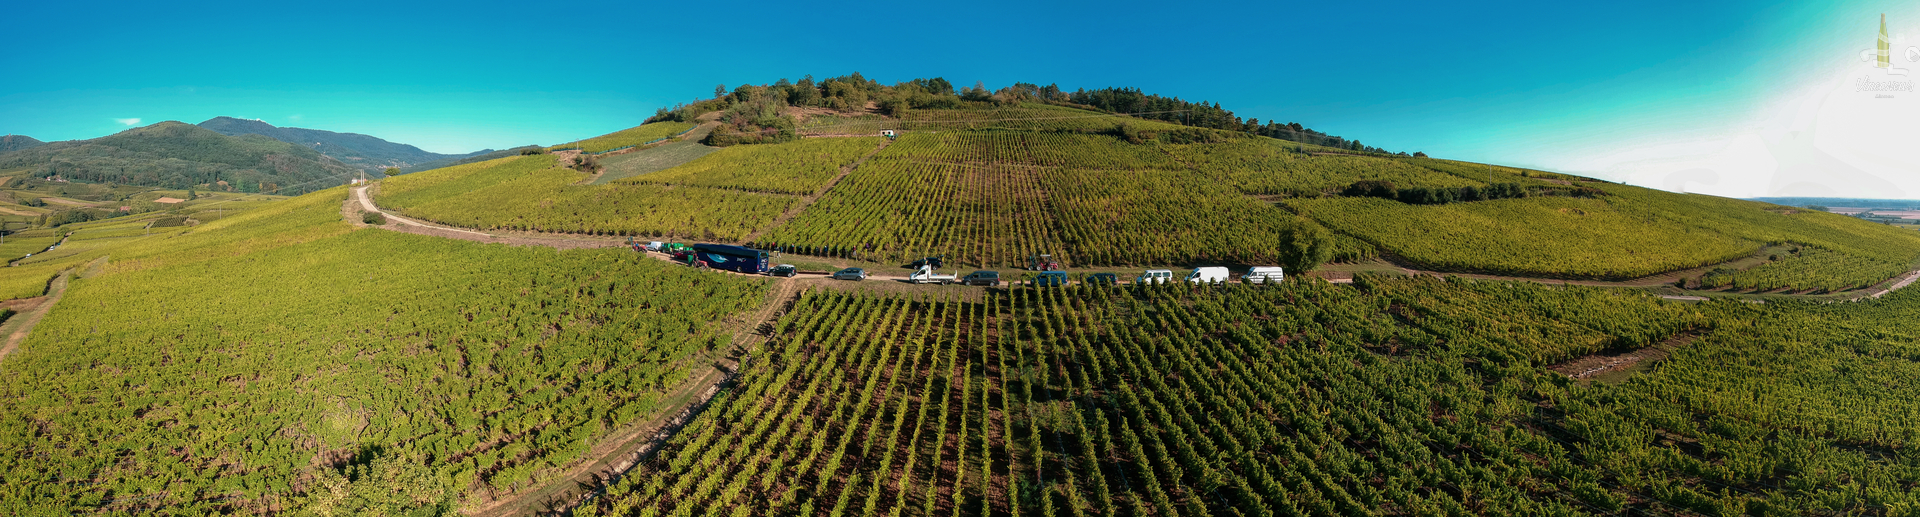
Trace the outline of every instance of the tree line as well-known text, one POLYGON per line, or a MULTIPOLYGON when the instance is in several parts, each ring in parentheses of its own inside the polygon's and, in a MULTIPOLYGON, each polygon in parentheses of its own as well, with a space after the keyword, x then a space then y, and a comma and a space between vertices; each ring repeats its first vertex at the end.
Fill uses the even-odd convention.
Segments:
POLYGON ((826 108, 848 114, 872 111, 897 118, 915 109, 958 109, 1040 103, 1114 113, 1202 128, 1241 132, 1296 142, 1374 154, 1394 154, 1389 151, 1307 128, 1296 122, 1261 121, 1257 118, 1242 118, 1215 102, 1195 102, 1143 92, 1137 88, 1078 89, 1068 93, 1056 84, 1018 83, 992 91, 981 82, 960 89, 943 77, 922 78, 886 85, 857 73, 817 80, 810 74, 795 82, 784 78, 767 85, 716 86, 713 98, 661 108, 646 122, 667 121, 687 122, 716 111, 724 111, 721 127, 708 137, 708 145, 785 142, 798 138, 793 120, 782 113, 787 107, 826 108))

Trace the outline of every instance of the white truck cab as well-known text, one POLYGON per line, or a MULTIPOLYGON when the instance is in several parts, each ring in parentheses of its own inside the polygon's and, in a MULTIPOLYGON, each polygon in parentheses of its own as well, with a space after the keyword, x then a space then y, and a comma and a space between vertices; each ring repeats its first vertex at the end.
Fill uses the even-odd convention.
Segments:
POLYGON ((1140 276, 1135 279, 1134 283, 1155 284, 1162 284, 1170 282, 1173 275, 1172 270, 1160 269, 1154 270, 1147 270, 1140 276))
POLYGON ((1242 279, 1249 284, 1260 284, 1268 282, 1273 282, 1277 283, 1284 280, 1283 268, 1275 266, 1271 267, 1260 267, 1256 266, 1251 268, 1247 274, 1242 279))
POLYGON ((1194 284, 1215 283, 1223 283, 1228 281, 1229 277, 1229 273, 1227 267, 1203 267, 1194 269, 1186 278, 1186 281, 1194 284))

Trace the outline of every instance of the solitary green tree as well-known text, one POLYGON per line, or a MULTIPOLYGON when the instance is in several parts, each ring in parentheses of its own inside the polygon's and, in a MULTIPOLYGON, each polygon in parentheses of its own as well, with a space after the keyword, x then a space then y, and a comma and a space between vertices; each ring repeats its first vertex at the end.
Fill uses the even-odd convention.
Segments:
POLYGON ((385 168, 383 172, 385 176, 390 177, 396 176, 401 174, 401 170, 396 167, 389 167, 385 168))
POLYGON ((1316 224, 1302 220, 1292 225, 1281 234, 1280 255, 1281 264, 1289 275, 1304 274, 1331 260, 1333 252, 1333 238, 1328 231, 1316 224))

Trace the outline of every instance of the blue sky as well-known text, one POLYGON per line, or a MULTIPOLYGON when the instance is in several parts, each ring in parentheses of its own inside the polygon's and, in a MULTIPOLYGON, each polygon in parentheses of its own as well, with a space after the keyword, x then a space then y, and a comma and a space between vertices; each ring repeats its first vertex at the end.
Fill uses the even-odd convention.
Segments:
MULTIPOLYGON (((0 131, 50 140, 89 138, 168 119, 195 123, 219 115, 261 119, 277 125, 365 133, 443 153, 557 143, 631 127, 662 106, 711 94, 714 86, 859 72, 887 83, 927 76, 997 87, 1021 80, 1072 89, 1131 85, 1153 93, 1218 102, 1242 116, 1293 122, 1388 149, 1578 172, 1660 185, 1682 171, 1648 172, 1646 155, 1622 152, 1694 140, 1707 143, 1677 152, 1723 153, 1796 88, 1829 80, 1858 47, 1871 46, 1880 12, 1908 32, 1920 33, 1920 11, 1909 2, 1764 2, 1742 1, 1581 3, 1503 2, 1439 5, 1428 2, 1075 3, 1038 1, 1015 4, 901 2, 872 4, 624 2, 406 4, 402 3, 90 3, 80 18, 63 4, 39 2, 10 7, 14 20, 59 19, 60 23, 15 24, 9 35, 16 49, 0 57, 0 131)), ((1718 171, 1719 182, 1773 183, 1718 171)))

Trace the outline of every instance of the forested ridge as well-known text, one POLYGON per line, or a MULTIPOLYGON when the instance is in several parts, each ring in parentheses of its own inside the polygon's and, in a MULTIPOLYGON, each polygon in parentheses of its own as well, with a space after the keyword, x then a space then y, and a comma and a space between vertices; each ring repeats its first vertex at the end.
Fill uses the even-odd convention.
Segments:
POLYGON ((345 183, 357 170, 309 148, 258 135, 229 136, 180 122, 164 122, 90 140, 58 142, 0 154, 0 169, 28 168, 31 176, 88 182, 144 185, 178 189, 195 188, 283 194, 301 194, 345 183))

